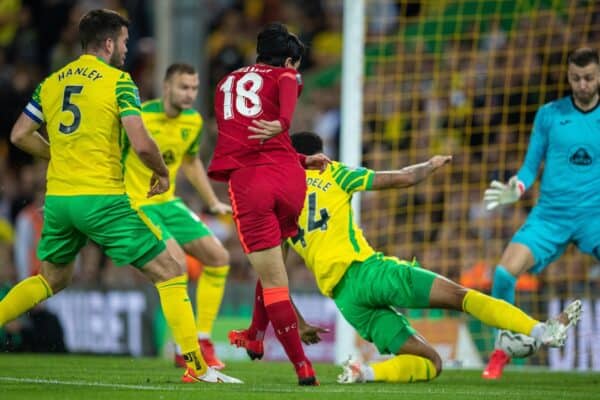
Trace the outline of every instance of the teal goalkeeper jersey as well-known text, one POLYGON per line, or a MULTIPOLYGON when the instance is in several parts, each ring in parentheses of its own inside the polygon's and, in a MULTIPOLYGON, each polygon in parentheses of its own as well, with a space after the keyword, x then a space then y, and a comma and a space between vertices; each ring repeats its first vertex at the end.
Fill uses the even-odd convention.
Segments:
POLYGON ((597 209, 600 205, 600 105, 585 113, 576 107, 570 95, 569 96, 546 104, 539 109, 536 115, 529 145, 523 165, 517 175, 527 189, 533 184, 543 160, 544 170, 541 178, 540 195, 538 201, 539 206, 557 209, 597 209))

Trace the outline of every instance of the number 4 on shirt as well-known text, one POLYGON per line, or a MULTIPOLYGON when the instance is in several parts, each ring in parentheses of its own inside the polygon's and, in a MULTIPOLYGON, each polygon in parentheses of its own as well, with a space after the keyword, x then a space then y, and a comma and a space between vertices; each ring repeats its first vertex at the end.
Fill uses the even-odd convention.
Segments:
MULTIPOLYGON (((330 216, 326 208, 319 209, 320 219, 316 220, 317 201, 317 197, 315 192, 309 194, 308 199, 308 209, 307 222, 306 226, 309 233, 315 230, 319 229, 323 231, 327 230, 327 223, 330 217, 330 216)), ((304 237, 305 231, 302 226, 298 226, 298 234, 291 239, 293 244, 294 244, 300 241, 302 247, 306 247, 306 242, 304 237)))

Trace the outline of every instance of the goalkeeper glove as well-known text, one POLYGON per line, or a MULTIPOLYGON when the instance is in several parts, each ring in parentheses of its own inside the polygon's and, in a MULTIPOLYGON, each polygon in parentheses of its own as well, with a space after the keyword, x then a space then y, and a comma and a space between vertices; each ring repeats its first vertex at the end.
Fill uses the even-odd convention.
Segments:
POLYGON ((525 191, 525 186, 515 175, 509 179, 508 184, 505 184, 496 180, 492 181, 489 188, 485 190, 484 197, 484 201, 486 210, 492 210, 499 206, 516 202, 525 191))

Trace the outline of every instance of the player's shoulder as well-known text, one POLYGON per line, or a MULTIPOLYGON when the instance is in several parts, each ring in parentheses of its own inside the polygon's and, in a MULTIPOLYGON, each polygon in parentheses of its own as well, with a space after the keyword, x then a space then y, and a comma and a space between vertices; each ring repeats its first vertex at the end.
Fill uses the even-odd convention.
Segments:
POLYGON ((183 109, 181 112, 181 116, 187 119, 191 119, 196 120, 201 119, 201 115, 200 114, 196 109, 192 108, 187 108, 189 109, 183 109))
POLYGON ((200 130, 202 128, 203 120, 201 114, 197 110, 192 108, 182 110, 178 118, 180 124, 184 125, 188 128, 196 130, 200 130))
POLYGON ((574 110, 574 106, 572 101, 571 96, 566 96, 546 103, 540 107, 540 111, 544 113, 551 114, 557 114, 555 113, 561 114, 573 111, 574 110))
POLYGON ((162 99, 158 98, 157 99, 153 99, 149 100, 146 101, 141 104, 141 108, 143 113, 152 114, 159 114, 163 113, 162 99))
POLYGON ((332 160, 330 164, 328 166, 328 171, 332 172, 332 173, 339 170, 339 169, 348 168, 345 164, 341 162, 336 160, 332 160))

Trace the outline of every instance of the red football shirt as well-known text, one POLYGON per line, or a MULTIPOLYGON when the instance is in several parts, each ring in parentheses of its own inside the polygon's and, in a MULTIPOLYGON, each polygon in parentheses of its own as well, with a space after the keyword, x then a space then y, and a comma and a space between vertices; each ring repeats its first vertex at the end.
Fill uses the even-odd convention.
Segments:
POLYGON ((241 68, 225 76, 217 85, 214 103, 215 113, 218 129, 217 141, 213 157, 208 169, 208 175, 215 180, 227 181, 232 171, 247 166, 299 162, 299 157, 293 147, 288 132, 300 90, 300 76, 296 70, 289 68, 276 67, 262 64, 256 64, 251 66, 241 68), (274 137, 261 143, 260 140, 247 138, 254 132, 248 130, 252 120, 280 120, 284 131, 274 137))

